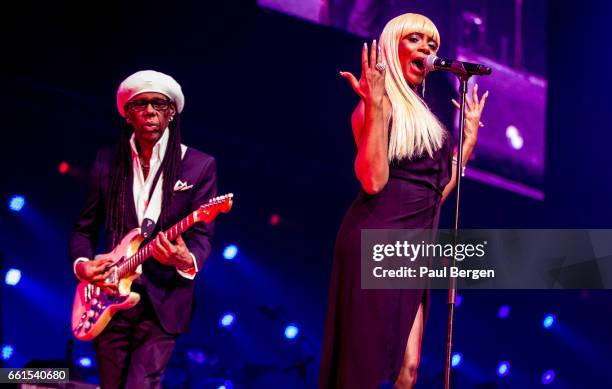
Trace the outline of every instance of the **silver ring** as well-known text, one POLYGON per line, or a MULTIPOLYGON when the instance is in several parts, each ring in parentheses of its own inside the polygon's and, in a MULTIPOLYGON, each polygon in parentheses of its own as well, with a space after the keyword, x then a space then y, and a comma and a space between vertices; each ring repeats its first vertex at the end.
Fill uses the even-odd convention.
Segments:
POLYGON ((383 71, 384 71, 386 67, 384 63, 377 63, 375 66, 376 69, 382 72, 383 71))

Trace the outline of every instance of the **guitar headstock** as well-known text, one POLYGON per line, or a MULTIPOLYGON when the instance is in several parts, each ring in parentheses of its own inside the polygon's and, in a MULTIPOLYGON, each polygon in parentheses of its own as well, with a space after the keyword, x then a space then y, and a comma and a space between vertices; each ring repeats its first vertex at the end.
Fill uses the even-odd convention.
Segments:
POLYGON ((211 222, 220 213, 227 213, 231 210, 233 203, 233 193, 227 194, 210 199, 207 203, 199 207, 199 208, 196 212, 198 221, 211 222))

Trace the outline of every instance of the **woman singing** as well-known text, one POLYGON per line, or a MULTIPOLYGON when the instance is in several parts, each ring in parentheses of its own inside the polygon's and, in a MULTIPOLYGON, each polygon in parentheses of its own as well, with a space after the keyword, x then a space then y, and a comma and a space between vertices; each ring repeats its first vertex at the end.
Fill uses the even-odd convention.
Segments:
MULTIPOLYGON (((384 290, 360 289, 360 245, 362 229, 437 229, 440 206, 456 183, 451 137, 417 93, 419 87, 423 88, 426 75, 424 62, 427 55, 437 53, 441 42, 438 30, 429 18, 416 14, 404 14, 389 21, 382 32, 378 46, 375 39, 369 49, 365 43, 362 52, 362 74, 358 81, 351 73, 341 72, 360 98, 351 120, 357 151, 354 168, 362 189, 345 216, 337 236, 330 288, 319 383, 320 388, 377 389, 381 387, 412 388, 415 382, 430 291, 409 289, 384 290)), ((473 89, 471 100, 466 101, 464 142, 462 160, 466 163, 475 146, 481 115, 488 93, 479 98, 476 84, 473 89)))

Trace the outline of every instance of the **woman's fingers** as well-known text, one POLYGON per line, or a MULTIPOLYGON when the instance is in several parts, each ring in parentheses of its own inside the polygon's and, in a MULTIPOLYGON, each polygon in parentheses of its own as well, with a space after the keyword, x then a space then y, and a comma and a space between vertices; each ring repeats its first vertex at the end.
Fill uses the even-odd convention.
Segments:
POLYGON ((374 39, 372 42, 370 49, 370 61, 369 66, 371 71, 372 70, 373 72, 376 63, 377 45, 377 41, 374 39))
POLYGON ((479 102, 478 93, 478 84, 475 84, 472 93, 472 100, 474 103, 474 105, 479 107, 479 102))
POLYGON ((349 72, 340 71, 339 74, 348 81, 355 92, 356 93, 362 98, 364 98, 364 97, 359 87, 359 82, 353 74, 349 72))
MULTIPOLYGON (((365 82, 367 84, 371 74, 375 71, 377 62, 382 60, 382 49, 378 46, 377 41, 374 39, 369 49, 369 55, 368 52, 368 47, 367 42, 364 42, 362 49, 362 67, 361 82, 365 82)), ((365 99, 365 95, 360 85, 360 81, 350 72, 340 71, 339 74, 348 81, 355 92, 360 98, 365 99)), ((384 70, 379 71, 384 73, 384 70)))
MULTIPOLYGON (((465 110, 466 114, 472 109, 468 103, 468 99, 466 97, 466 106, 465 110)), ((454 106, 458 109, 460 109, 460 104, 454 99, 451 100, 454 106)))
POLYGON ((479 111, 482 113, 487 98, 489 94, 489 91, 486 91, 483 95, 480 101, 479 106, 479 111))
POLYGON ((368 59, 368 52, 367 42, 364 42, 364 44, 362 50, 362 76, 367 73, 368 68, 369 70, 368 59))
POLYGON ((470 97, 466 95, 465 99, 466 111, 468 110, 472 110, 473 108, 472 100, 470 100, 470 97))
MULTIPOLYGON (((486 96, 488 96, 488 92, 487 91, 480 102, 480 107, 484 107, 484 101, 486 100, 486 96)), ((453 105, 458 109, 460 109, 460 105, 455 99, 451 99, 453 105)), ((483 123, 479 121, 479 126, 480 128, 484 127, 484 125, 483 123)), ((482 112, 482 108, 480 108, 481 110, 482 112)))

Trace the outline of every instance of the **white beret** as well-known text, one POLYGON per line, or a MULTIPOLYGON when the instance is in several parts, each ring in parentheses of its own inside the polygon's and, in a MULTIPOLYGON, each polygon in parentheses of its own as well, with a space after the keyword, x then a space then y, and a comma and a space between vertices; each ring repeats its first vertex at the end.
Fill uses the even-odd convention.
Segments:
POLYGON ((149 70, 145 70, 136 72, 125 79, 119 86, 117 93, 117 108, 122 117, 126 117, 125 108, 126 103, 136 95, 147 92, 155 92, 163 94, 168 97, 171 101, 175 103, 178 113, 181 113, 184 107, 184 96, 182 92, 181 87, 172 77, 160 72, 149 70))

